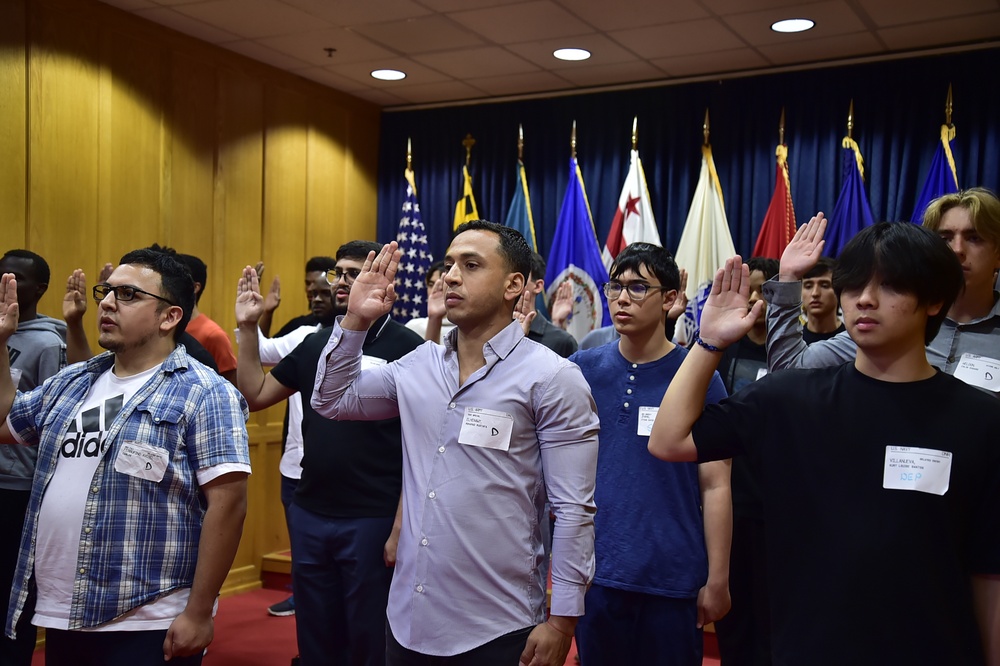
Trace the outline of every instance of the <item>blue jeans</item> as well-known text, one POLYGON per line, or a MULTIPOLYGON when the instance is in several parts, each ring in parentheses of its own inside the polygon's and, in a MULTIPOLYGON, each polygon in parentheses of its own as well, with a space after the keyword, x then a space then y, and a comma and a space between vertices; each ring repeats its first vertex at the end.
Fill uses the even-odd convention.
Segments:
POLYGON ((385 666, 385 628, 388 592, 393 570, 384 565, 383 548, 391 530, 394 517, 356 518, 334 518, 314 513, 293 503, 289 511, 294 528, 292 532, 292 578, 296 609, 296 629, 301 666, 323 666, 330 664, 349 666, 385 666))

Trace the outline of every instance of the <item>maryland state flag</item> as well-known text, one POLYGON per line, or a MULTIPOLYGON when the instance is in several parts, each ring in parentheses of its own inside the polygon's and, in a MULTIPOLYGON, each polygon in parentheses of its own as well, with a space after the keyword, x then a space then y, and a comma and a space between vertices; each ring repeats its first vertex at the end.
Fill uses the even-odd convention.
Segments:
POLYGON ((463 194, 456 204, 455 214, 453 228, 456 229, 465 222, 479 219, 479 215, 473 193, 471 177, 467 165, 463 167, 463 194))
POLYGON ((775 189, 752 253, 752 257, 766 257, 779 259, 796 231, 796 221, 790 189, 790 182, 787 161, 787 146, 781 144, 776 147, 777 160, 775 189))
POLYGON ((924 214, 930 202, 943 195, 957 192, 959 187, 956 167, 950 143, 955 139, 955 126, 942 125, 940 129, 940 141, 935 152, 928 175, 917 201, 911 221, 916 224, 922 224, 924 214))
POLYGON ((873 224, 873 219, 869 203, 864 188, 863 160, 857 143, 850 137, 845 137, 842 142, 843 152, 842 156, 843 182, 840 194, 830 216, 826 234, 826 241, 823 254, 830 257, 837 257, 844 246, 862 229, 873 224))
POLYGON ((698 327, 701 311, 707 299, 715 273, 728 259, 736 254, 724 207, 724 200, 710 145, 704 145, 700 176, 676 254, 676 261, 679 267, 685 269, 689 275, 687 291, 689 301, 687 310, 678 323, 675 336, 682 344, 690 344, 698 327))
POLYGON ((618 254, 627 246, 634 242, 645 242, 660 246, 661 242, 652 209, 643 168, 637 150, 631 150, 630 167, 621 192, 617 209, 603 250, 602 257, 605 267, 609 270, 618 254))
POLYGON ((402 323, 417 318, 426 316, 425 285, 426 273, 433 258, 429 250, 427 234, 420 215, 420 208, 417 199, 413 169, 406 169, 404 174, 407 185, 396 239, 402 256, 398 268, 394 285, 397 298, 393 308, 393 318, 402 323))
POLYGON ((546 295, 550 307, 560 283, 568 280, 574 285, 574 307, 566 329, 579 341, 593 329, 611 324, 610 317, 603 293, 603 284, 608 281, 608 273, 603 264, 590 208, 586 195, 582 174, 575 157, 570 157, 570 178, 559 215, 555 235, 547 264, 546 283, 546 295))
POLYGON ((517 183, 512 201, 506 218, 505 225, 519 231, 528 242, 532 250, 537 252, 537 246, 525 170, 523 163, 519 160, 517 166, 517 183))

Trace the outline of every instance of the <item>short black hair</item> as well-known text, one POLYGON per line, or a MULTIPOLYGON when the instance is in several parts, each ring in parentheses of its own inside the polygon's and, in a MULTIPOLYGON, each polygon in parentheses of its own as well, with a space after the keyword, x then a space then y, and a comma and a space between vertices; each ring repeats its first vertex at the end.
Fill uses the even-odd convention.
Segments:
POLYGON ((546 275, 547 265, 546 261, 542 255, 537 252, 532 252, 531 257, 531 273, 530 278, 536 280, 540 279, 544 280, 546 275))
MULTIPOLYGON (((179 260, 180 255, 154 244, 150 247, 131 251, 120 258, 119 265, 132 265, 146 267, 159 274, 161 279, 161 296, 182 309, 182 316, 174 331, 174 341, 176 342, 185 330, 195 305, 194 282, 187 266, 179 260)), ((166 304, 159 300, 159 309, 165 308, 166 304)))
POLYGON ((822 276, 828 273, 832 274, 835 270, 837 262, 836 260, 830 257, 821 257, 811 269, 804 274, 803 279, 814 279, 822 276))
POLYGON ((765 281, 769 280, 779 273, 779 263, 778 259, 759 257, 753 257, 747 261, 748 268, 749 272, 758 271, 762 272, 765 281))
POLYGON ((332 270, 335 268, 336 261, 333 257, 325 256, 315 256, 308 260, 305 266, 305 272, 324 272, 332 270))
POLYGON ((427 287, 431 287, 430 279, 433 274, 438 271, 444 272, 444 265, 445 265, 443 260, 438 260, 430 264, 425 275, 425 284, 427 287))
POLYGON ((6 252, 0 259, 0 261, 10 258, 28 259, 31 263, 32 277, 37 284, 48 284, 51 276, 49 265, 43 257, 33 252, 23 249, 13 249, 6 252))
POLYGON ((481 230, 493 233, 499 236, 499 253, 504 259, 510 272, 521 273, 526 282, 531 273, 532 261, 532 250, 521 233, 510 227, 486 220, 473 220, 461 224, 455 231, 453 238, 467 231, 481 230))
POLYGON ((377 255, 381 250, 383 246, 374 241, 354 240, 341 245, 338 249, 335 256, 337 261, 345 258, 359 260, 365 260, 370 252, 374 251, 377 255))
POLYGON ((188 254, 176 253, 175 255, 176 259, 187 267, 193 282, 201 284, 201 289, 195 296, 195 303, 199 302, 201 297, 204 292, 207 285, 207 265, 199 258, 193 255, 188 254))
POLYGON ((939 314, 928 318, 925 334, 925 344, 929 344, 937 334, 947 313, 964 286, 964 276, 959 260, 943 239, 929 229, 906 222, 895 223, 881 222, 864 229, 852 238, 840 253, 833 277, 833 287, 839 299, 844 290, 860 290, 876 276, 885 284, 898 292, 912 294, 922 306, 942 303, 939 314))
POLYGON ((679 269, 673 257, 668 250, 660 246, 645 242, 636 242, 627 246, 619 253, 611 267, 609 274, 610 279, 616 279, 629 270, 640 275, 640 268, 645 267, 659 282, 666 290, 675 290, 680 288, 680 278, 679 269))

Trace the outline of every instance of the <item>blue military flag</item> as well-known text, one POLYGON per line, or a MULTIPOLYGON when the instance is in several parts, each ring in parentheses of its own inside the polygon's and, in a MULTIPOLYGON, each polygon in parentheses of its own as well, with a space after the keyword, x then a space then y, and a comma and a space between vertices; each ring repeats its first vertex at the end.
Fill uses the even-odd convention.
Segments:
POLYGON ((506 219, 505 225, 519 231, 527 241, 533 251, 537 251, 537 245, 525 170, 523 163, 519 160, 517 166, 517 183, 506 219))
POLYGON ((608 281, 608 274, 603 262, 581 172, 575 157, 571 157, 569 181, 558 219, 553 245, 548 258, 546 278, 546 294, 550 310, 558 286, 568 279, 574 286, 574 307, 566 329, 579 341, 593 329, 610 324, 610 317, 602 289, 604 283, 608 281))
POLYGON ((951 143, 955 136, 955 126, 941 125, 940 140, 932 160, 931 166, 923 187, 917 200, 911 221, 916 224, 921 224, 927 207, 931 201, 946 194, 958 192, 959 188, 956 166, 951 148, 951 143))
POLYGON ((396 239, 402 255, 395 279, 395 290, 397 297, 393 307, 393 316, 397 321, 404 323, 409 320, 426 316, 426 299, 425 277, 433 258, 429 250, 426 230, 421 220, 419 204, 417 198, 413 169, 406 169, 405 174, 407 187, 396 239))
POLYGON ((843 151, 842 158, 843 180, 841 191, 830 217, 826 235, 826 242, 823 254, 830 257, 836 257, 849 240, 862 229, 873 224, 873 219, 869 203, 864 188, 863 159, 857 144, 851 137, 845 137, 842 142, 843 151))

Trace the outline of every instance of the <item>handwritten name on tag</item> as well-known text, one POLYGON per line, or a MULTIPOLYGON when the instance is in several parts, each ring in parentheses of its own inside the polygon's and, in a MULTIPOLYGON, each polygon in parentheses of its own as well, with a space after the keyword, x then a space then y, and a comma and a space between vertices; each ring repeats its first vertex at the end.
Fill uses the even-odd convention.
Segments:
POLYGON ((460 431, 458 440, 460 444, 495 449, 505 451, 509 451, 513 427, 513 418, 510 414, 478 407, 466 407, 464 414, 463 423, 460 431))
POLYGON ((961 356, 957 367, 954 376, 971 385, 991 391, 996 392, 1000 391, 1000 360, 970 353, 966 353, 961 356))
POLYGON ((124 442, 121 447, 115 461, 114 470, 137 478, 158 482, 163 479, 169 461, 167 450, 135 442, 124 442))

